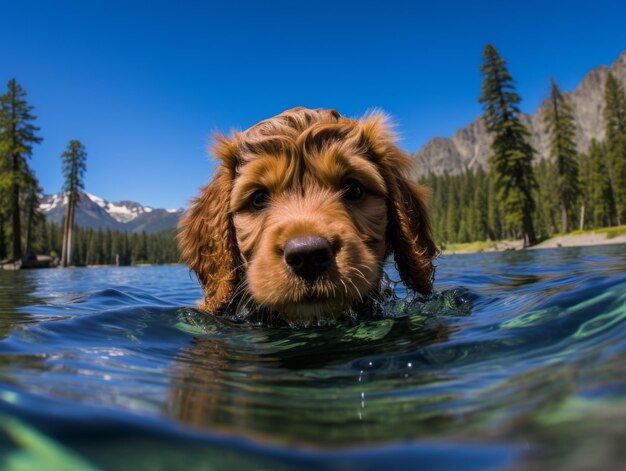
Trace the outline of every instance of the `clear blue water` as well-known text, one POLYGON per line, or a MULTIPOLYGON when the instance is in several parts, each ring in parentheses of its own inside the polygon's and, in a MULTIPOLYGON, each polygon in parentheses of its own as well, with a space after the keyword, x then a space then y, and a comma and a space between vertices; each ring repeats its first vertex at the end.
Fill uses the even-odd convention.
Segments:
POLYGON ((299 328, 253 325, 207 316, 192 308, 202 294, 183 266, 39 270, 0 273, 0 469, 286 469, 424 469, 434 470, 531 469, 617 469, 626 462, 626 279, 626 246, 616 246, 448 256, 439 258, 435 297, 426 301, 407 297, 401 286, 378 315, 320 327, 299 328))

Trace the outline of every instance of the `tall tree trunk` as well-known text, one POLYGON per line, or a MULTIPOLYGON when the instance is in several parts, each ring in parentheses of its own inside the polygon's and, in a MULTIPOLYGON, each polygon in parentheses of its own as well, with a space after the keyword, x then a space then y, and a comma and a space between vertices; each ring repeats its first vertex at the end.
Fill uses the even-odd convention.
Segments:
POLYGON ((584 202, 581 206, 580 218, 579 229, 582 231, 584 229, 585 215, 585 206, 584 202))
POLYGON ((34 202, 35 198, 32 189, 28 199, 27 216, 28 216, 26 230, 25 256, 29 258, 34 255, 32 253, 32 228, 34 216, 34 202))
POLYGON ((22 257, 21 234, 21 226, 19 206, 19 184, 18 180, 19 172, 19 155, 16 151, 17 145, 16 111, 17 107, 15 93, 12 94, 11 115, 12 119, 11 132, 11 136, 12 146, 11 150, 12 160, 12 167, 13 173, 12 177, 11 200, 12 224, 12 241, 13 259, 19 259, 22 257))
POLYGON ((66 268, 68 265, 68 237, 69 233, 70 213, 71 204, 70 203, 70 198, 68 194, 68 201, 67 205, 65 218, 64 223, 63 236, 62 243, 61 266, 66 268))
POLYGON ((68 227, 68 231, 67 254, 67 266, 71 265, 72 259, 72 238, 74 222, 75 204, 73 200, 72 201, 70 213, 70 221, 68 227))
POLYGON ((567 206, 564 200, 562 200, 561 203, 561 222, 562 230, 565 234, 566 233, 568 232, 569 224, 569 220, 567 206))
POLYGON ((72 225, 70 224, 68 233, 67 252, 67 265, 65 266, 69 266, 71 265, 71 261, 72 241, 72 225))
POLYGON ((21 226, 19 202, 19 186, 16 181, 12 186, 12 199, 11 203, 12 219, 12 242, 13 258, 18 259, 22 258, 21 231, 21 226))
POLYGON ((532 221, 532 217, 529 211, 523 217, 524 245, 525 247, 533 245, 537 242, 532 221))
POLYGON ((66 232, 67 224, 67 213, 64 218, 63 229, 63 236, 61 246, 61 254, 60 265, 61 267, 65 267, 67 266, 66 261, 66 238, 67 230, 66 232))

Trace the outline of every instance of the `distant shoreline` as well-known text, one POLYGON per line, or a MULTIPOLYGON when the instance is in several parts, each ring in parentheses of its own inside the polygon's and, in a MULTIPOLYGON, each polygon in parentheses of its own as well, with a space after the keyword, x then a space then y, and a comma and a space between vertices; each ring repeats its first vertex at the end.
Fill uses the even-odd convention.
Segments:
POLYGON ((451 244, 446 248, 442 250, 442 254, 446 255, 491 252, 546 249, 568 247, 576 247, 617 244, 626 244, 626 226, 602 229, 596 231, 576 232, 555 236, 539 243, 531 247, 524 248, 522 239, 515 240, 493 241, 485 241, 462 244, 451 244))
MULTIPOLYGON (((159 266, 182 266, 182 263, 163 263, 161 264, 141 264, 125 265, 105 264, 83 265, 71 265, 65 268, 73 269, 82 268, 127 268, 125 267, 141 268, 159 266)), ((11 271, 17 271, 26 269, 29 270, 34 269, 38 270, 45 269, 61 269, 58 265, 35 267, 22 267, 16 262, 4 262, 0 264, 0 270, 11 271)))
POLYGON ((79 266, 72 266, 69 268, 109 268, 116 267, 114 268, 133 267, 145 267, 164 266, 168 266, 185 265, 181 263, 157 263, 153 264, 147 263, 141 263, 139 264, 126 265, 104 264, 98 264, 79 266))

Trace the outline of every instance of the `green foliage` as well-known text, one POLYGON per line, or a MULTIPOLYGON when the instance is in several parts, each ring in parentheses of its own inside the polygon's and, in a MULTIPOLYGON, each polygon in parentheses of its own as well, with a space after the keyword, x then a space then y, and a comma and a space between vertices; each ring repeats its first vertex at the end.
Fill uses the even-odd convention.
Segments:
POLYGON ((623 87, 613 75, 609 72, 605 86, 605 104, 604 117, 606 129, 606 141, 608 152, 608 171, 615 199, 616 213, 618 224, 626 221, 626 94, 623 87))
POLYGON ((488 229, 489 239, 493 241, 501 239, 504 237, 503 227, 501 221, 503 220, 501 207, 496 197, 497 191, 495 181, 493 178, 489 178, 487 183, 488 199, 488 229))
POLYGON ((422 179, 420 183, 431 188, 432 194, 430 201, 430 209, 432 214, 433 230, 436 240, 443 244, 460 243, 486 239, 492 231, 489 225, 488 214, 488 194, 484 191, 489 185, 489 176, 482 168, 475 171, 471 170, 459 175, 451 176, 447 174, 439 176, 432 174, 422 179))
POLYGON ((7 83, 7 92, 0 97, 0 209, 2 222, 0 226, 2 242, 0 244, 0 257, 7 251, 4 243, 5 231, 10 229, 11 243, 11 254, 13 258, 22 258, 22 239, 23 235, 22 218, 24 192, 28 193, 28 187, 36 183, 36 179, 33 172, 29 167, 27 159, 32 155, 32 146, 43 140, 35 134, 40 129, 32 123, 36 118, 32 113, 33 107, 27 104, 26 93, 14 78, 7 83))
POLYGON ((589 190, 592 209, 592 227, 598 228, 615 224, 616 218, 616 208, 614 194, 609 173, 608 156, 606 145, 600 144, 594 139, 591 144, 589 152, 589 160, 590 174, 588 178, 590 186, 589 190))
POLYGON ((601 232, 605 232, 606 234, 607 239, 609 239, 617 237, 623 234, 626 234, 626 226, 619 226, 621 227, 616 227, 605 229, 601 232))
POLYGON ((483 118, 487 129, 493 138, 491 146, 492 153, 488 160, 495 184, 496 198, 500 207, 504 213, 504 230, 522 235, 526 244, 532 244, 536 242, 532 216, 535 206, 533 191, 536 186, 532 165, 534 151, 528 142, 529 132, 520 120, 518 105, 520 98, 515 92, 513 81, 506 67, 506 63, 492 45, 488 44, 485 48, 481 70, 483 76, 482 91, 479 102, 483 104, 484 112, 483 118))
MULTIPOLYGON (((626 234, 626 226, 616 226, 614 227, 602 228, 598 229, 584 230, 575 230, 568 233, 570 235, 596 234, 606 234, 606 238, 609 239, 614 238, 623 234, 626 234)), ((555 234, 555 236, 561 235, 565 234, 555 234)))
POLYGON ((558 195, 554 184, 556 171, 554 166, 546 159, 542 159, 535 165, 535 172, 537 183, 536 195, 537 207, 535 214, 535 226, 538 237, 543 238, 555 234, 559 229, 557 222, 559 219, 559 204, 558 195))
POLYGON ((476 241, 472 242, 458 243, 445 244, 439 247, 447 252, 454 253, 478 253, 483 252, 490 249, 494 249, 497 244, 492 241, 476 241))
POLYGON ((513 124, 517 119, 519 112, 517 105, 521 101, 519 95, 516 94, 512 79, 506 67, 506 62, 491 44, 487 44, 483 53, 483 64, 481 67, 481 71, 483 78, 479 103, 483 103, 485 108, 483 116, 487 130, 491 133, 498 134, 502 131, 502 123, 509 123, 513 124))
POLYGON ((485 190, 485 185, 488 184, 487 175, 481 167, 476 173, 473 193, 470 197, 470 213, 468 241, 475 240, 486 240, 490 234, 488 209, 489 207, 488 194, 485 190))
POLYGON ((607 140, 612 141, 620 134, 626 134, 626 94, 622 86, 612 73, 609 73, 606 80, 605 87, 605 109, 603 115, 605 120, 607 140))
POLYGON ((86 169, 86 160, 87 154, 84 146, 79 140, 70 140, 66 150, 62 154, 62 168, 64 179, 64 183, 63 190, 71 200, 78 203, 80 189, 84 189, 84 176, 86 169))
POLYGON ((0 155, 11 160, 11 170, 20 172, 10 177, 14 179, 25 178, 25 171, 28 167, 26 158, 32 156, 32 145, 42 142, 42 138, 35 135, 40 129, 31 122, 37 118, 32 114, 33 106, 29 106, 25 98, 27 94, 14 78, 7 83, 7 92, 0 97, 0 155))
POLYGON ((559 89, 558 85, 551 78, 550 97, 550 105, 545 111, 543 117, 546 131, 550 137, 550 156, 552 163, 556 197, 559 203, 561 215, 561 230, 566 233, 570 228, 569 220, 577 202, 580 190, 578 153, 575 142, 576 132, 572 108, 559 89))
POLYGON ((36 251, 33 250, 33 245, 34 233, 36 229, 46 219, 39 209, 40 205, 40 196, 43 191, 36 178, 33 177, 29 179, 29 184, 24 193, 24 200, 23 209, 24 207, 23 217, 26 222, 26 228, 25 241, 26 239, 25 254, 26 257, 31 257, 36 255, 36 251))
POLYGON ((72 234, 74 222, 74 214, 76 205, 80 197, 80 189, 84 189, 84 174, 86 170, 86 153, 85 148, 79 140, 71 140, 66 150, 62 155, 63 173, 65 180, 63 189, 68 199, 64 228, 62 253, 61 260, 61 265, 65 267, 71 263, 72 257, 72 234))
MULTIPOLYGON (((470 170, 457 175, 429 175, 419 180, 420 184, 430 187, 431 195, 429 206, 435 239, 439 245, 449 250, 473 250, 477 248, 485 249, 489 247, 488 243, 476 245, 476 241, 511 239, 517 238, 515 232, 503 230, 507 225, 506 215, 498 206, 493 195, 493 175, 480 169, 470 170), (473 245, 458 245, 468 243, 473 245)), ((581 156, 581 177, 585 191, 581 192, 580 204, 585 206, 585 227, 589 229, 598 229, 615 224, 615 207, 612 197, 612 190, 606 169, 606 147, 593 140, 591 146, 589 156, 585 155, 581 156)), ((533 223, 539 238, 548 238, 560 233, 560 206, 555 183, 555 166, 546 159, 541 159, 533 168, 538 184, 532 196, 537 202, 533 223)))
MULTIPOLYGON (((72 236, 75 249, 72 257, 73 263, 78 266, 95 265, 127 265, 177 263, 180 257, 174 228, 156 233, 128 233, 119 231, 87 229, 75 226, 72 236)), ((48 254, 55 257, 61 252, 63 233, 62 227, 54 223, 44 222, 36 234, 36 246, 39 253, 48 254)))

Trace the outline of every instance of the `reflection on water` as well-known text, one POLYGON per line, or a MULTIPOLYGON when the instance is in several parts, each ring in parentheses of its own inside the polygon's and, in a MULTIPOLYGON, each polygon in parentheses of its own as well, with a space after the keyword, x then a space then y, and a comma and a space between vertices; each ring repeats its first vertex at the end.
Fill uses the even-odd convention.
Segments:
MULTIPOLYGON (((397 321, 389 318, 355 324, 341 324, 326 328, 304 330, 257 328, 242 332, 211 320, 203 322, 203 329, 190 345, 175 358, 171 375, 177 379, 172 385, 169 414, 191 426, 232 428, 234 433, 243 423, 250 433, 279 438, 281 442, 307 442, 311 444, 332 446, 386 440, 406 439, 417 436, 421 420, 416 415, 414 424, 402 415, 409 401, 412 407, 419 407, 421 401, 431 404, 439 396, 421 391, 409 392, 431 382, 432 374, 420 368, 425 359, 418 352, 430 344, 446 340, 453 327, 441 322, 426 326, 422 315, 397 321), (383 352, 394 351, 393 359, 383 352), (401 391, 408 396, 402 400, 401 391)), ((188 310, 184 315, 193 317, 203 315, 188 310)))
POLYGON ((613 469, 626 458, 622 445, 626 432, 626 248, 621 246, 441 257, 435 296, 427 300, 411 298, 398 286, 395 294, 372 315, 315 328, 257 325, 207 316, 191 307, 202 295, 184 267, 121 268, 0 272, 0 416, 0 466, 20 456, 35 459, 44 449, 63 460, 114 469, 196 467, 284 469, 343 468, 374 469, 391 466, 398 469, 489 469, 522 465, 525 469, 613 469))
POLYGON ((28 271, 13 272, 0 270, 0 339, 5 338, 13 329, 19 325, 30 321, 30 316, 20 308, 38 304, 39 300, 33 296, 37 289, 36 277, 32 276, 28 271))

